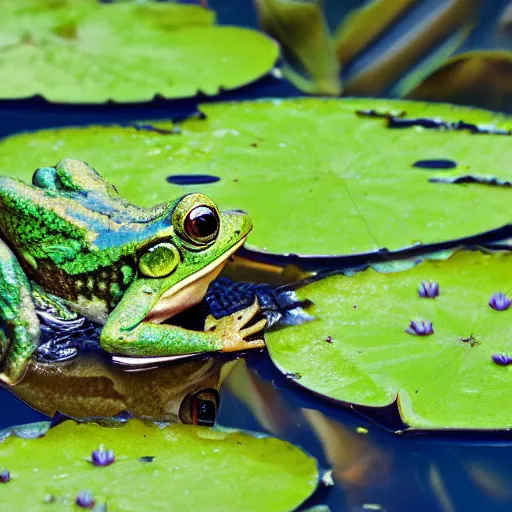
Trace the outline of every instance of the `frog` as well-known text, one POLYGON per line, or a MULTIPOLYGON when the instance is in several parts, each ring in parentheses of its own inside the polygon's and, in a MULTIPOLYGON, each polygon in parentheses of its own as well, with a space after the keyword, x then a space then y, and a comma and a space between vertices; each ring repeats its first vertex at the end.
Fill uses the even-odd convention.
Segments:
POLYGON ((176 315, 198 304, 203 300, 209 285, 220 273, 230 258, 244 243, 253 226, 248 214, 240 210, 221 211, 209 197, 199 192, 190 193, 152 207, 137 206, 122 198, 117 189, 88 164, 79 160, 64 158, 55 167, 40 167, 33 173, 31 185, 12 177, 0 177, 0 380, 12 386, 22 379, 42 337, 38 310, 44 302, 52 303, 99 324, 101 328, 99 343, 102 350, 111 355, 137 359, 240 351, 264 346, 264 339, 254 339, 254 334, 262 330, 266 320, 252 321, 258 310, 256 303, 230 321, 206 318, 204 330, 189 330, 168 322, 176 315))

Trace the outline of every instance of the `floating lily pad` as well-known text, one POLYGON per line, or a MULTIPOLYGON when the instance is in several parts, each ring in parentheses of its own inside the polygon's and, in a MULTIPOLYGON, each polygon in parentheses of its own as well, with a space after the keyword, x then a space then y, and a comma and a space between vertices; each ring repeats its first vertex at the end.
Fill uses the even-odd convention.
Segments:
POLYGON ((11 481, 2 485, 2 512, 23 510, 40 511, 70 509, 80 491, 89 491, 98 506, 106 504, 109 511, 171 510, 234 511, 288 511, 294 509, 313 493, 317 485, 318 473, 315 459, 288 443, 273 438, 259 438, 235 431, 223 432, 201 427, 174 425, 163 428, 154 427, 132 420, 127 425, 117 428, 106 428, 91 424, 78 425, 72 422, 65 422, 38 439, 7 438, 0 445, 0 460, 3 469, 10 469, 11 481), (113 450, 117 461, 107 467, 96 467, 87 460, 100 445, 113 450))
POLYGON ((99 103, 111 100, 122 102, 149 101, 157 94, 166 98, 191 97, 200 92, 209 95, 216 94, 220 88, 232 89, 253 81, 265 74, 273 67, 278 55, 278 48, 275 42, 255 31, 241 28, 213 26, 214 14, 201 6, 160 3, 139 4, 135 3, 101 4, 94 0, 3 0, 0 21, 0 74, 10 79, 0 81, 0 98, 24 98, 39 94, 53 102, 84 103, 99 103))
POLYGON ((298 384, 330 399, 372 407, 384 407, 397 401, 403 422, 413 428, 512 429, 512 411, 504 405, 508 399, 512 366, 501 366, 492 361, 493 354, 512 354, 510 332, 512 309, 497 312, 487 304, 494 292, 509 292, 512 278, 512 253, 489 254, 462 252, 455 254, 445 261, 425 261, 405 272, 383 273, 370 269, 352 276, 336 275, 298 289, 299 299, 311 299, 315 304, 307 311, 317 318, 309 323, 267 333, 266 338, 272 360, 283 371, 292 374, 298 384), (439 283, 440 295, 436 298, 420 298, 417 290, 422 280, 434 280, 439 283), (433 334, 420 336, 406 332, 412 319, 432 322, 433 334))
POLYGON ((136 203, 149 206, 198 189, 209 195, 224 208, 241 208, 249 211, 255 227, 249 239, 251 246, 274 253, 321 254, 345 254, 360 253, 386 247, 390 250, 465 237, 503 226, 511 221, 510 209, 511 189, 478 184, 450 184, 432 182, 447 170, 413 167, 416 162, 426 160, 452 160, 456 165, 450 175, 494 176, 503 181, 512 181, 512 137, 504 135, 472 134, 470 128, 506 133, 512 129, 512 118, 485 111, 450 106, 388 100, 298 99, 204 105, 201 109, 207 117, 188 119, 177 128, 170 123, 160 123, 157 130, 117 126, 58 129, 17 135, 0 142, 0 173, 29 180, 36 167, 56 164, 64 155, 85 160, 117 186, 121 194, 136 203), (170 183, 172 175, 213 176, 221 179, 213 183, 183 186, 170 183), (389 113, 396 113, 401 129, 390 128, 389 113))

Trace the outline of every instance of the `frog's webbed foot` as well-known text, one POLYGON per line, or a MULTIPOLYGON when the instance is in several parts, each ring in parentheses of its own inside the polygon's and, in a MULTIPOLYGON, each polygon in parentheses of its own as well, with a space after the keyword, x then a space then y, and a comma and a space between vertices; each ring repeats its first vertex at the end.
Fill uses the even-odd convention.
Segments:
POLYGON ((265 346, 265 341, 262 339, 255 339, 247 340, 248 336, 253 336, 261 331, 267 326, 267 319, 262 319, 250 325, 250 323, 260 310, 260 308, 257 297, 252 305, 229 316, 217 319, 210 315, 205 319, 205 332, 215 332, 222 340, 223 344, 222 351, 225 352, 239 351, 254 348, 260 348, 265 346))
POLYGON ((67 361, 79 355, 80 351, 86 347, 91 348, 99 346, 99 338, 102 327, 90 321, 65 308, 64 304, 57 298, 48 295, 43 309, 39 303, 37 311, 41 324, 41 341, 35 355, 39 362, 48 363, 67 361), (48 300, 54 300, 49 304, 48 300))
POLYGON ((79 353, 79 349, 76 345, 76 341, 68 339, 51 340, 44 343, 39 346, 36 353, 38 361, 46 363, 61 362, 69 360, 77 357, 79 353))

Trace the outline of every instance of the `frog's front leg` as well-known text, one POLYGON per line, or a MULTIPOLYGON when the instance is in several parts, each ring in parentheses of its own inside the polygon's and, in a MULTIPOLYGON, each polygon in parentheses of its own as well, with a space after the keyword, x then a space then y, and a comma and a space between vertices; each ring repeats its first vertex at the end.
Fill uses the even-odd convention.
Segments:
POLYGON ((246 341, 246 337, 265 328, 266 321, 262 320, 250 327, 243 328, 252 319, 259 309, 257 302, 245 310, 236 313, 229 318, 216 321, 209 317, 206 323, 206 331, 192 331, 176 326, 165 324, 157 324, 147 321, 136 322, 138 319, 147 317, 154 302, 149 291, 141 293, 136 289, 131 289, 126 293, 118 307, 111 313, 101 333, 100 342, 103 349, 113 354, 136 357, 150 357, 169 356, 220 351, 224 352, 263 347, 265 344, 263 340, 256 340, 246 341))
POLYGON ((15 256, 4 242, 0 240, 0 353, 1 367, 0 380, 12 385, 19 381, 23 377, 29 361, 38 346, 40 337, 40 326, 31 294, 30 284, 23 270, 19 264, 15 256))

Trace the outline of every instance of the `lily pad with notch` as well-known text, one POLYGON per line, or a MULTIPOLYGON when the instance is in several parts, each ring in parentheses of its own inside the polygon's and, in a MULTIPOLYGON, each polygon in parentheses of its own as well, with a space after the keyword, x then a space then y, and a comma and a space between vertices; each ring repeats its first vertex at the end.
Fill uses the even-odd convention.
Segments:
POLYGON ((143 4, 137 2, 102 4, 95 0, 3 0, 0 27, 2 38, 0 45, 0 73, 10 79, 0 82, 0 99, 20 99, 40 95, 52 102, 67 103, 139 102, 150 101, 156 96, 167 98, 195 97, 198 93, 215 96, 221 89, 234 89, 256 80, 269 72, 277 60, 279 51, 276 43, 258 32, 240 27, 214 26, 215 17, 214 12, 198 5, 150 2, 143 4))
POLYGON ((411 261, 408 270, 403 262, 397 264, 402 271, 393 271, 393 265, 377 266, 351 275, 334 274, 295 290, 299 298, 313 300, 314 306, 306 310, 317 319, 312 322, 268 332, 266 336, 271 358, 282 372, 302 376, 295 383, 329 399, 357 406, 364 406, 365 414, 378 416, 383 409, 392 405, 398 410, 405 429, 512 429, 512 412, 505 406, 512 367, 504 360, 512 362, 512 346, 510 338, 511 314, 510 302, 512 275, 512 252, 507 251, 488 254, 460 250, 447 258, 443 255, 437 260, 411 261))
POLYGON ((21 439, 15 436, 5 437, 0 444, 0 456, 2 467, 10 471, 11 480, 2 484, 2 510, 6 512, 23 510, 40 511, 69 509, 77 501, 89 496, 98 506, 106 505, 109 510, 131 511, 149 509, 156 511, 173 509, 184 510, 227 511, 233 510, 283 512, 295 509, 315 491, 318 481, 318 472, 316 460, 291 444, 276 439, 234 431, 223 431, 201 427, 173 425, 162 428, 133 420, 120 428, 107 428, 92 424, 79 425, 69 421, 49 430, 44 436, 36 439, 21 439), (96 467, 87 460, 100 445, 112 450, 116 460, 107 467, 96 467), (148 453, 152 454, 151 463, 146 462, 148 453))
MULTIPOLYGON (((29 180, 34 169, 57 162, 65 155, 88 162, 119 188, 120 194, 137 204, 149 206, 195 191, 205 192, 223 208, 242 209, 250 214, 255 227, 248 240, 249 248, 264 255, 348 255, 372 252, 385 248, 391 252, 418 246, 461 239, 497 229, 510 224, 510 189, 471 183, 457 185, 436 182, 436 177, 493 176, 502 181, 512 181, 511 118, 487 111, 444 105, 402 101, 355 99, 300 99, 209 104, 201 107, 203 114, 184 120, 170 136, 126 126, 99 126, 50 130, 12 136, 0 142, 0 173, 29 180), (215 183, 177 185, 165 182, 170 175, 213 176, 221 179, 215 183), (440 158, 456 162, 456 169, 426 170, 413 166, 415 162, 440 158)), ((166 130, 175 126, 172 122, 160 121, 152 124, 166 130)))

